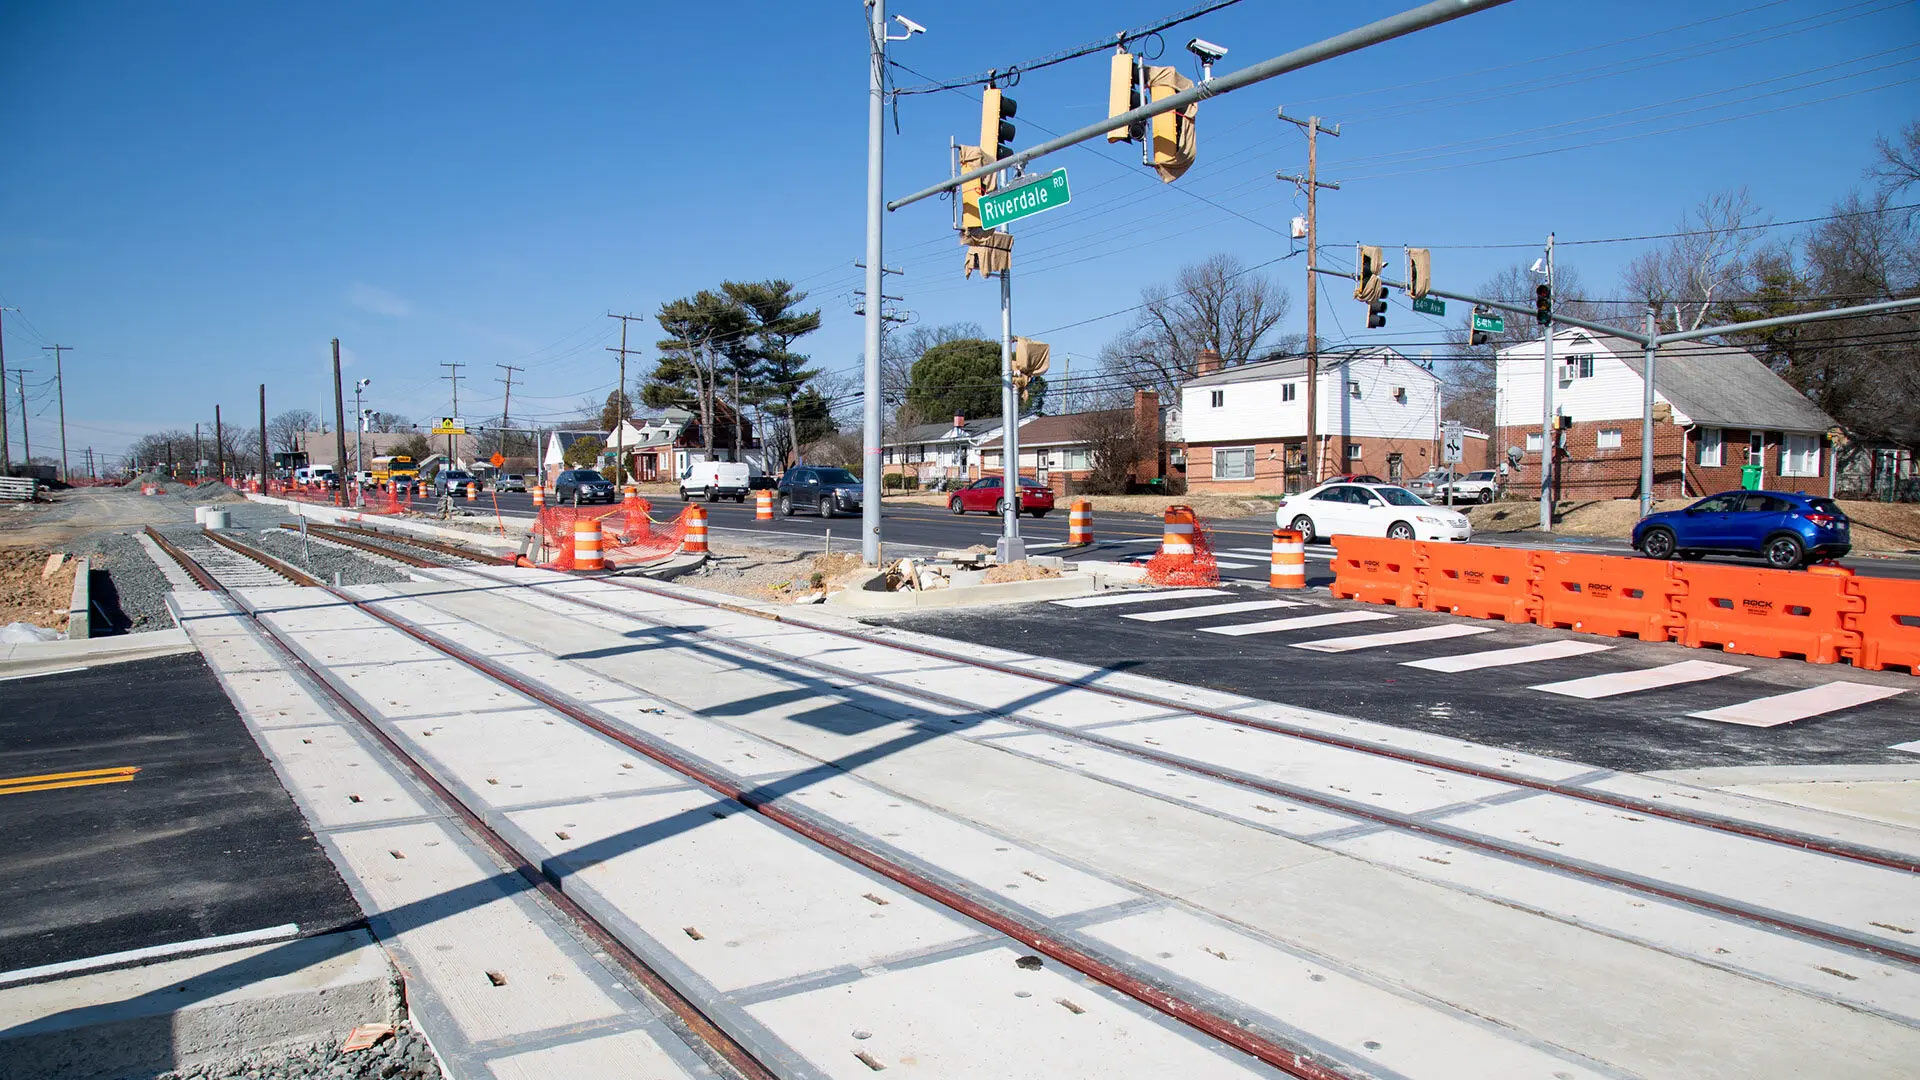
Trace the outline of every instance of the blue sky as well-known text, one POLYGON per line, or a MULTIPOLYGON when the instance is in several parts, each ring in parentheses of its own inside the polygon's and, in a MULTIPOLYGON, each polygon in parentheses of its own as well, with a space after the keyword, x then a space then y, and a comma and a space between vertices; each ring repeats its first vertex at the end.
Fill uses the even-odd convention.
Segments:
MULTIPOLYGON (((341 338, 350 378, 373 378, 368 405, 423 418, 449 407, 443 362, 463 362, 462 413, 499 414, 501 364, 516 364, 515 417, 546 418, 612 388, 616 310, 651 315, 660 302, 730 278, 785 277, 812 291, 826 323, 805 345, 829 369, 857 366, 862 330, 850 307, 863 243, 866 47, 858 0, 740 3, 718 5, 23 3, 0 9, 0 97, 8 103, 7 168, 0 171, 0 290, 8 367, 25 366, 36 451, 55 445, 48 342, 67 343, 69 445, 115 453, 140 432, 211 420, 214 403, 250 423, 258 382, 268 383, 268 409, 331 407, 327 341, 341 338)), ((1463 289, 1532 252, 1447 246, 1631 236, 1666 231, 1701 197, 1741 185, 1779 221, 1817 215, 1860 180, 1874 142, 1920 114, 1920 6, 1901 0, 1515 3, 1202 104, 1198 164, 1177 184, 1161 185, 1128 145, 1066 150, 1041 163, 1070 170, 1073 204, 1016 226, 1015 332, 1042 334, 1082 372, 1126 316, 1060 328, 1137 303, 1140 289, 1215 251, 1258 264, 1288 255, 1294 191, 1271 176, 1305 164, 1299 129, 1273 119, 1276 105, 1342 122, 1342 137, 1323 140, 1322 175, 1345 185, 1322 199, 1322 243, 1432 244, 1438 283, 1463 289)), ((1184 0, 1126 0, 980 8, 896 0, 929 33, 895 46, 895 60, 940 79, 1011 65, 1157 19, 1184 0)), ((945 202, 929 201, 888 216, 888 287, 921 322, 997 321, 997 287, 963 279, 945 202)), ((1222 73, 1411 6, 1409 1, 1306 5, 1251 0, 1165 33, 1163 63, 1192 67, 1181 45, 1195 34, 1231 47, 1222 73)), ((901 98, 898 135, 889 128, 888 195, 896 197, 947 175, 947 138, 977 133, 977 94, 938 93, 901 98)), ((1094 55, 1024 77, 1015 146, 1104 116, 1106 58, 1094 55)), ((1603 293, 1644 244, 1562 250, 1603 293)), ((1322 292, 1322 334, 1338 338, 1362 324, 1360 304, 1322 292)), ((1437 341, 1441 324, 1397 308, 1379 341, 1437 341)), ((1295 299, 1286 331, 1303 329, 1302 258, 1267 268, 1295 299)))

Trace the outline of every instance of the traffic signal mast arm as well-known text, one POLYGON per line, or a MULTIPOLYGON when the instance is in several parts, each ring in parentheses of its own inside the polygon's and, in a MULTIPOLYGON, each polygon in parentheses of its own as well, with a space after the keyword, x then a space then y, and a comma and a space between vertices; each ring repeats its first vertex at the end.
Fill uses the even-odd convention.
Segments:
POLYGON ((1187 90, 1148 103, 1123 114, 1108 118, 1017 152, 1007 158, 887 203, 886 208, 891 211, 940 194, 992 171, 1012 167, 1142 121, 1150 121, 1154 116, 1185 108, 1191 104, 1474 13, 1511 2, 1507 0, 1433 0, 1429 3, 1333 36, 1232 73, 1204 81, 1187 90))

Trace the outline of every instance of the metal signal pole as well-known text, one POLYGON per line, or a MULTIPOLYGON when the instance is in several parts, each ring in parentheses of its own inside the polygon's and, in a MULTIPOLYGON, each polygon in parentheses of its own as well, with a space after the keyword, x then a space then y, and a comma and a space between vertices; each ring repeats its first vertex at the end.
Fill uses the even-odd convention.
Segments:
MULTIPOLYGON (((1553 406, 1553 326, 1550 312, 1543 326, 1543 409, 1542 432, 1541 487, 1539 504, 1540 528, 1544 531, 1552 531, 1554 453, 1553 406)), ((1545 283, 1551 293, 1553 283, 1554 235, 1549 233, 1545 257, 1545 283)))
POLYGON ((996 543, 996 555, 1002 563, 1020 561, 1026 558, 1024 543, 1019 533, 1020 493, 1019 452, 1019 391, 1015 385, 1012 363, 1011 306, 1011 259, 1009 255, 1007 267, 1000 272, 1002 329, 1001 352, 1002 368, 1003 456, 1002 535, 996 543))
POLYGON ((862 504, 861 550, 863 564, 877 567, 880 555, 881 509, 881 387, 883 226, 885 199, 883 191, 884 101, 887 29, 886 0, 869 0, 869 74, 866 244, 865 248, 866 308, 864 318, 862 504))
POLYGON ((346 447, 344 433, 344 397, 341 379, 340 344, 338 339, 331 340, 335 415, 335 430, 336 454, 335 477, 339 484, 336 505, 347 506, 347 488, 346 478, 343 474, 346 460, 346 447))

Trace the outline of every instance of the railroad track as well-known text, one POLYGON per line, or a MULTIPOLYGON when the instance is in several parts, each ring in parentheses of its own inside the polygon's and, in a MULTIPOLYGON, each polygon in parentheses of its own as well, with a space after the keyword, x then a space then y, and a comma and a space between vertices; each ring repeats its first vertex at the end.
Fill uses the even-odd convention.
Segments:
MULTIPOLYGON (((511 564, 511 558, 500 558, 454 545, 406 535, 400 535, 350 526, 308 523, 307 530, 312 536, 326 542, 417 568, 454 568, 489 565, 511 564)), ((282 529, 299 532, 298 525, 281 525, 282 529)))
POLYGON ((144 534, 188 573, 203 590, 225 592, 232 588, 280 586, 289 583, 306 587, 320 586, 321 582, 306 572, 266 552, 218 532, 205 530, 187 537, 170 538, 148 524, 144 534))

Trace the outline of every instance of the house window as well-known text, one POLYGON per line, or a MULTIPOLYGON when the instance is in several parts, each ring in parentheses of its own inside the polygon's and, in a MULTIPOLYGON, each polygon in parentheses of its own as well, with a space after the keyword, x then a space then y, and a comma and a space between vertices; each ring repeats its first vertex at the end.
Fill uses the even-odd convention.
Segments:
POLYGON ((1745 464, 1754 465, 1763 463, 1765 456, 1765 433, 1761 431, 1750 432, 1748 450, 1745 464))
POLYGON ((1254 474, 1254 450, 1251 446, 1238 448, 1219 448, 1214 450, 1214 479, 1221 480, 1251 479, 1254 474))
POLYGON ((1622 444, 1622 431, 1618 429, 1601 429, 1597 436, 1597 449, 1604 450, 1610 450, 1619 449, 1622 444))
POLYGON ((1715 428, 1702 428, 1700 434, 1696 463, 1703 467, 1718 467, 1722 465, 1723 451, 1723 431, 1715 428))
POLYGON ((1066 450, 1066 463, 1065 468, 1070 471, 1085 471, 1090 468, 1088 450, 1081 448, 1066 450))
POLYGON ((1405 403, 1407 399, 1407 392, 1405 386, 1398 386, 1393 388, 1393 396, 1394 400, 1400 403, 1405 403))
POLYGON ((1220 390, 1213 390, 1210 395, 1210 407, 1217 408, 1223 407, 1224 401, 1224 391, 1220 390))
POLYGON ((1358 443, 1349 443, 1347 446, 1347 459, 1350 464, 1356 463, 1362 460, 1362 445, 1358 443))
POLYGON ((1575 378, 1592 378, 1594 373, 1594 357, 1590 354, 1581 354, 1570 357, 1569 366, 1573 372, 1575 378))
POLYGON ((1348 385, 1349 389, 1349 394, 1352 399, 1358 400, 1362 398, 1361 384, 1357 381, 1350 381, 1348 385))
POLYGON ((1296 384, 1290 382, 1283 384, 1281 391, 1281 398, 1283 402, 1289 402, 1295 400, 1296 394, 1296 384))
POLYGON ((1526 450, 1529 452, 1540 452, 1543 445, 1543 439, 1541 433, 1535 432, 1527 433, 1526 440, 1526 450))
POLYGON ((1818 436, 1786 434, 1782 438, 1778 473, 1783 477, 1812 477, 1820 475, 1820 452, 1818 436))

